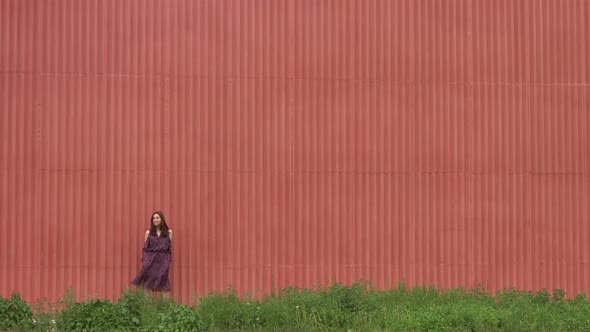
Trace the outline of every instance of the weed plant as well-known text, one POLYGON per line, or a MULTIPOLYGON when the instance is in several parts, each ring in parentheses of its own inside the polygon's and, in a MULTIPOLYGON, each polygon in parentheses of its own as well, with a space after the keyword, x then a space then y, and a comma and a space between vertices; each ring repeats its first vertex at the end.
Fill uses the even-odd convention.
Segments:
POLYGON ((197 304, 192 307, 161 296, 154 296, 141 290, 126 290, 116 302, 90 298, 84 301, 76 302, 71 291, 65 294, 63 300, 55 304, 39 301, 32 307, 22 300, 18 294, 13 294, 10 299, 0 298, 0 330, 17 331, 275 331, 590 331, 590 305, 584 293, 569 299, 562 290, 530 292, 513 289, 503 289, 493 296, 481 288, 443 290, 433 287, 420 287, 408 288, 403 284, 384 290, 375 289, 369 282, 361 281, 352 285, 334 284, 328 287, 319 287, 307 289, 288 288, 257 298, 247 295, 241 295, 231 288, 196 299, 197 304))
POLYGON ((30 305, 21 299, 20 294, 12 292, 10 299, 6 299, 0 296, 0 331, 17 330, 26 330, 31 328, 34 323, 32 309, 30 305))

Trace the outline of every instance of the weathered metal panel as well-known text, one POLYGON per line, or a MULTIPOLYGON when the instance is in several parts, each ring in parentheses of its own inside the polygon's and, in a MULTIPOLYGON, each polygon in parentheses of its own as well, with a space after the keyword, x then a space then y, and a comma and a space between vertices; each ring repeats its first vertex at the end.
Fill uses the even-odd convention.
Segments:
POLYGON ((16 289, 29 301, 44 297, 54 300, 71 286, 77 294, 116 297, 139 270, 142 239, 152 211, 162 209, 174 233, 172 276, 173 294, 188 303, 194 295, 228 287, 257 294, 290 285, 302 286, 369 279, 382 288, 404 281, 409 285, 434 284, 445 287, 482 285, 492 291, 503 287, 565 289, 570 295, 589 289, 589 160, 590 2, 583 0, 472 1, 252 0, 194 1, 184 0, 26 1, 0 0, 0 207, 5 231, 0 246, 0 295, 7 296, 16 289))

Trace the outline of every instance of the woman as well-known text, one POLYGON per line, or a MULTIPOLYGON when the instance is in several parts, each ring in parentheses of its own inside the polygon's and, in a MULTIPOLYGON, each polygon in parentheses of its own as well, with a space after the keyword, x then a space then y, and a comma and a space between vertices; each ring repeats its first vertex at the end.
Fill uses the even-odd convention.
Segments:
POLYGON ((151 221, 151 228, 145 232, 145 242, 142 254, 142 269, 137 277, 131 281, 132 284, 155 291, 170 291, 169 268, 172 259, 171 250, 172 230, 168 228, 162 211, 157 211, 152 214, 151 221))

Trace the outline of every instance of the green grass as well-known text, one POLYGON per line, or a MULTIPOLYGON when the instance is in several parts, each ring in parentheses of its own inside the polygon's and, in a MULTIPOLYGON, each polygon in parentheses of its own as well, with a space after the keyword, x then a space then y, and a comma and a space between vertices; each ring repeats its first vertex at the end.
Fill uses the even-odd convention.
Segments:
POLYGON ((246 330, 299 331, 590 331, 590 305, 584 293, 572 298, 567 298, 562 290, 531 292, 507 289, 492 295, 480 288, 443 290, 432 287, 407 288, 402 283, 395 288, 383 290, 375 289, 369 282, 358 282, 350 286, 337 283, 330 286, 311 289, 287 288, 259 299, 239 295, 232 289, 207 295, 196 300, 199 304, 192 307, 185 304, 180 304, 169 298, 153 297, 139 290, 127 290, 115 303, 102 299, 90 299, 79 302, 74 301, 71 291, 64 295, 63 300, 55 304, 40 302, 32 307, 15 294, 9 299, 0 298, 0 330, 21 331, 242 331, 246 330))

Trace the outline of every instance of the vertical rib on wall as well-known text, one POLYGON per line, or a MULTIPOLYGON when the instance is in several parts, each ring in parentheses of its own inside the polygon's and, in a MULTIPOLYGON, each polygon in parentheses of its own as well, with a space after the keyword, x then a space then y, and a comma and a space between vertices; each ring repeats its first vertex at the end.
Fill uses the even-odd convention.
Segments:
POLYGON ((364 277, 385 288, 403 280, 409 285, 436 284, 445 287, 482 285, 490 290, 512 286, 526 289, 561 288, 572 294, 588 289, 589 149, 589 2, 584 0, 506 1, 362 1, 358 0, 142 1, 0 1, 0 203, 6 234, 0 244, 0 295, 17 289, 28 301, 45 296, 53 300, 71 285, 77 294, 116 297, 139 270, 142 239, 152 211, 162 208, 174 233, 172 280, 175 296, 188 303, 192 295, 225 288, 229 284, 241 291, 265 292, 290 285, 307 286, 339 280, 348 283, 364 277))

